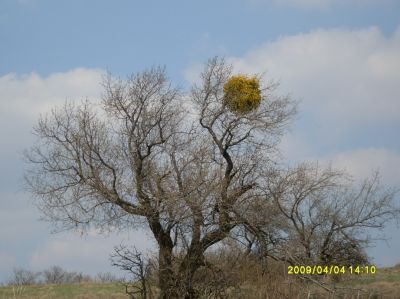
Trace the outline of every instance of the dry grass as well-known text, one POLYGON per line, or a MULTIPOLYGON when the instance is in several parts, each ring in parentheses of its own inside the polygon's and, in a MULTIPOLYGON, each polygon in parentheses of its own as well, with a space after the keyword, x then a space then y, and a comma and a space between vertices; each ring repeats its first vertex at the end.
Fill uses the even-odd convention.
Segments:
MULTIPOLYGON (((400 265, 391 268, 379 269, 376 275, 351 275, 341 276, 339 280, 329 277, 318 280, 335 291, 329 292, 312 282, 300 279, 298 277, 286 274, 287 270, 284 264, 273 263, 269 264, 269 271, 263 275, 257 264, 250 262, 246 264, 240 263, 240 267, 234 268, 237 280, 242 282, 237 285, 231 285, 226 291, 223 298, 246 299, 326 299, 400 299, 400 265)), ((0 299, 6 299, 10 298, 17 299, 62 299, 66 298, 79 299, 128 299, 123 286, 114 283, 102 284, 87 283, 72 285, 49 285, 14 287, 6 287, 0 288, 0 299)), ((214 299, 215 297, 204 296, 201 298, 214 299)))
POLYGON ((69 298, 76 299, 124 299, 128 298, 123 287, 117 284, 111 284, 86 283, 82 284, 60 285, 39 285, 15 287, 6 287, 0 288, 0 299, 6 299, 10 298, 17 299, 65 299, 69 298))
POLYGON ((400 298, 400 264, 393 267, 378 269, 376 274, 374 275, 347 276, 346 279, 339 283, 339 286, 344 287, 363 289, 359 298, 389 299, 396 298, 400 298))
POLYGON ((366 274, 362 275, 350 274, 338 276, 310 276, 314 281, 294 275, 287 275, 287 265, 273 261, 269 261, 268 267, 269 271, 263 275, 258 262, 253 260, 241 261, 236 260, 238 264, 220 265, 228 273, 231 268, 231 280, 237 283, 233 286, 231 285, 223 298, 264 299, 268 298, 275 299, 301 299, 305 298, 312 299, 332 299, 336 298, 341 299, 400 299, 400 265, 390 268, 378 269, 376 275, 366 274))

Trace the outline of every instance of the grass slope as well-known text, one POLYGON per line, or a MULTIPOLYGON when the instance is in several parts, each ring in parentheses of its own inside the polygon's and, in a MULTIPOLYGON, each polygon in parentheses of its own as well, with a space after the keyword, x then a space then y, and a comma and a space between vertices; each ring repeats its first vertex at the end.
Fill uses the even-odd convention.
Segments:
MULTIPOLYGON (((378 268, 377 273, 373 275, 348 275, 341 277, 339 282, 336 283, 337 291, 335 294, 328 294, 315 285, 310 285, 308 289, 313 291, 305 298, 320 299, 324 298, 359 299, 400 299, 400 265, 389 268, 378 268)), ((0 299, 7 299, 11 298, 16 299, 67 299, 125 299, 129 298, 125 293, 125 289, 122 285, 115 283, 82 283, 84 284, 62 285, 45 285, 14 287, 0 287, 0 299)), ((266 298, 265 294, 260 293, 257 289, 268 287, 267 285, 258 286, 249 282, 248 287, 242 286, 242 290, 247 294, 243 296, 243 292, 239 297, 232 293, 228 298, 236 298, 257 299, 266 298)), ((279 290, 282 286, 279 286, 277 292, 273 292, 273 296, 267 296, 274 299, 287 298, 279 290)), ((294 288, 305 287, 297 282, 293 286, 294 288)), ((303 295, 292 297, 293 298, 303 298, 303 295)), ((289 279, 293 279, 293 275, 289 278, 289 279)))
POLYGON ((360 289, 365 290, 369 293, 370 298, 400 298, 400 265, 396 265, 395 267, 385 268, 378 269, 376 275, 363 275, 357 276, 351 275, 345 280, 338 284, 342 287, 356 288, 360 289))
POLYGON ((124 287, 118 284, 112 283, 85 283, 81 284, 61 285, 39 285, 15 287, 4 287, 0 288, 0 299, 6 299, 10 298, 21 299, 65 299, 92 299, 96 298, 103 299, 124 299, 129 298, 125 293, 124 287))

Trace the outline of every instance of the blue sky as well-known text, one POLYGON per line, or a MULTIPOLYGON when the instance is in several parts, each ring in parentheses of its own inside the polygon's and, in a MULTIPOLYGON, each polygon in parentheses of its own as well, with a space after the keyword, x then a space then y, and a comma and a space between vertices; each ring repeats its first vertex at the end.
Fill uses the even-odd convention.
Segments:
MULTIPOLYGON (((97 99, 101 93, 100 82, 102 74, 108 70, 115 74, 124 76, 156 64, 165 65, 173 81, 186 88, 195 80, 202 63, 214 55, 223 55, 232 63, 237 71, 252 73, 266 73, 266 80, 275 79, 281 82, 280 92, 288 93, 301 102, 299 115, 290 132, 282 141, 282 151, 290 161, 319 160, 347 170, 359 178, 367 177, 373 169, 380 169, 385 184, 400 186, 400 13, 400 2, 396 0, 257 0, 203 1, 91 1, 0 0, 0 241, 0 281, 5 281, 15 266, 22 266, 37 271, 56 263, 68 269, 92 273, 111 270, 107 257, 113 245, 123 240, 134 243, 141 249, 152 247, 152 241, 141 231, 108 236, 103 236, 94 231, 87 236, 81 237, 68 232, 52 235, 50 226, 37 220, 40 216, 27 194, 20 190, 24 166, 21 160, 21 152, 33 142, 31 128, 38 116, 66 100, 97 99)), ((400 241, 398 229, 393 225, 384 231, 389 242, 379 242, 369 251, 378 265, 390 265, 400 262, 400 241)))
POLYGON ((202 61, 215 54, 234 55, 242 55, 264 42, 274 40, 282 36, 308 32, 316 28, 336 28, 357 29, 377 25, 385 35, 390 35, 397 29, 399 1, 311 0, 234 0, 212 1, 87 1, 1 0, 0 31, 2 39, 1 52, 2 59, 1 70, 2 75, 9 72, 26 73, 34 71, 42 75, 47 75, 55 71, 66 71, 76 67, 109 69, 115 72, 125 74, 152 64, 166 64, 174 78, 179 79, 181 71, 191 63, 202 61))

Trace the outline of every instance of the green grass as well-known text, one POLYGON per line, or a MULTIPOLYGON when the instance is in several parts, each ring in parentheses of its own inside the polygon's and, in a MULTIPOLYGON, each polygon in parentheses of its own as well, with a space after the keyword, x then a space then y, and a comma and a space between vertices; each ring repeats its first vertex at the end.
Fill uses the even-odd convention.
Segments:
MULTIPOLYGON (((125 288, 121 284, 115 283, 81 283, 83 284, 60 285, 39 285, 19 287, 0 287, 0 299, 6 299, 10 298, 15 299, 84 299, 127 299, 130 297, 125 294, 125 288)), ((337 296, 329 297, 315 285, 310 285, 315 294, 324 294, 324 296, 310 297, 311 298, 339 298, 354 299, 379 298, 381 299, 400 298, 400 265, 394 267, 379 269, 375 275, 348 275, 341 277, 340 281, 336 283, 339 292, 337 296), (361 294, 353 290, 362 290, 361 294), (348 295, 338 295, 344 292, 348 295)), ((270 280, 268 286, 264 284, 258 285, 251 280, 247 284, 242 286, 241 295, 236 295, 235 290, 230 290, 231 298, 266 298, 262 295, 256 295, 264 288, 269 288, 268 292, 272 294, 278 294, 274 298, 284 298, 278 296, 282 290, 278 280, 275 287, 278 291, 274 293, 274 285, 270 280)), ((303 288, 307 285, 300 285, 298 284, 293 286, 303 288)), ((287 284, 283 287, 287 289, 287 284)))
POLYGON ((378 268, 376 274, 348 275, 346 281, 342 284, 355 285, 367 285, 382 282, 387 282, 400 283, 400 266, 396 266, 388 268, 378 268))
POLYGON ((7 298, 23 299, 27 298, 34 299, 38 298, 49 299, 65 299, 69 298, 78 299, 90 299, 94 298, 105 299, 122 299, 129 298, 125 293, 125 287, 116 283, 84 283, 82 284, 60 285, 39 285, 16 287, 4 287, 0 288, 0 299, 9 299, 7 298))
POLYGON ((376 274, 348 275, 345 276, 336 286, 352 289, 359 289, 364 291, 360 293, 365 295, 364 296, 356 297, 359 295, 348 298, 383 298, 387 299, 396 298, 400 298, 400 265, 388 268, 378 268, 376 274))

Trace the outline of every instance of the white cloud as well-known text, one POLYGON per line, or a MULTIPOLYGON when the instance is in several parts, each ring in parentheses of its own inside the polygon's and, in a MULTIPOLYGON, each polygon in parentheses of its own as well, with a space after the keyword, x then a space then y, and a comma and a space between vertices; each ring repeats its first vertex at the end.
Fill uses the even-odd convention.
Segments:
MULTIPOLYGON (((46 113, 53 107, 61 104, 67 99, 73 101, 80 101, 86 98, 94 100, 99 98, 101 90, 100 82, 103 72, 100 70, 80 68, 63 73, 54 73, 48 76, 44 77, 34 73, 22 75, 8 74, 0 77, 0 138, 1 142, 0 153, 0 206, 0 231, 1 249, 6 251, 0 253, 0 282, 7 278, 11 273, 12 267, 17 266, 25 267, 28 251, 33 249, 37 243, 47 239, 50 231, 47 225, 38 221, 40 215, 30 200, 28 194, 15 192, 20 189, 23 168, 21 154, 23 149, 31 146, 33 137, 31 133, 32 127, 37 120, 40 113, 46 113), (12 257, 6 252, 12 252, 18 255, 18 260, 12 257)), ((78 244, 82 247, 82 242, 78 244)))
POLYGON ((335 166, 341 169, 345 169, 354 176, 358 178, 365 178, 370 176, 372 172, 377 170, 380 172, 383 183, 393 186, 400 186, 400 153, 390 150, 382 148, 368 148, 364 149, 359 149, 338 153, 330 159, 335 166))
MULTIPOLYGON (((101 90, 100 81, 101 83, 102 70, 80 68, 63 73, 54 73, 46 77, 43 77, 35 73, 20 75, 13 74, 11 73, 0 77, 0 138, 1 142, 0 153, 0 163, 5 166, 0 172, 0 178, 4 177, 7 181, 16 169, 20 169, 21 159, 20 155, 23 149, 31 145, 33 137, 31 133, 33 125, 35 124, 40 114, 48 112, 55 106, 60 105, 67 100, 74 101, 80 101, 87 98, 93 100, 99 98, 101 90)), ((15 180, 20 179, 16 177, 15 180)))
POLYGON ((309 33, 283 37, 275 41, 266 43, 256 48, 241 58, 230 58, 237 71, 248 73, 262 73, 267 70, 266 80, 269 76, 280 79, 282 90, 292 92, 295 98, 302 98, 300 108, 303 112, 307 112, 319 123, 328 126, 326 131, 338 135, 348 132, 349 127, 356 128, 366 124, 399 123, 398 111, 400 111, 400 45, 400 28, 388 39, 375 26, 367 29, 350 31, 340 29, 324 30, 320 29, 309 33))
POLYGON ((55 105, 63 103, 66 99, 71 100, 82 100, 86 98, 98 98, 100 94, 100 87, 101 77, 103 73, 101 70, 87 69, 80 68, 63 73, 53 73, 47 77, 43 77, 35 73, 20 75, 21 76, 11 73, 0 77, 0 114, 1 118, 8 116, 11 117, 17 117, 20 119, 27 118, 31 119, 37 117, 39 113, 45 112, 55 105))
MULTIPOLYGON (((385 37, 377 27, 356 30, 334 29, 319 29, 311 32, 282 37, 274 41, 267 42, 255 48, 242 57, 234 57, 226 58, 233 64, 236 71, 246 73, 265 73, 265 80, 278 79, 281 83, 279 94, 291 93, 294 99, 300 99, 299 114, 293 125, 293 132, 283 137, 282 148, 286 157, 297 161, 328 154, 334 154, 334 151, 326 148, 345 142, 346 148, 359 147, 355 140, 368 139, 368 128, 374 127, 375 135, 378 133, 381 140, 392 140, 396 138, 387 128, 400 127, 400 26, 391 37, 385 37), (326 149, 324 153, 319 152, 321 147, 326 149)), ((191 82, 198 80, 199 64, 185 70, 186 78, 191 82)), ((371 138, 367 146, 377 146, 371 138)))

